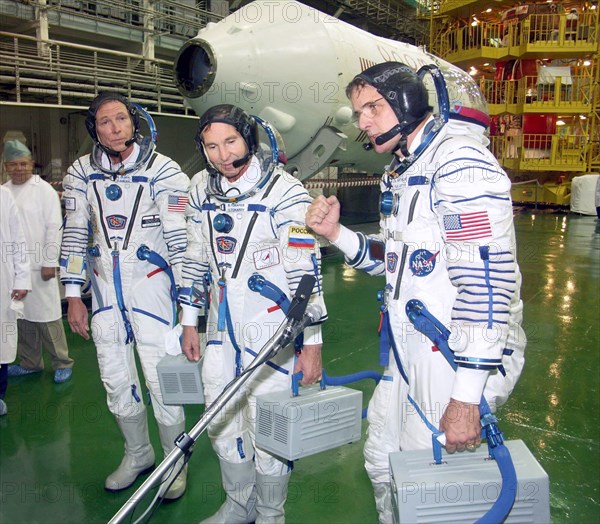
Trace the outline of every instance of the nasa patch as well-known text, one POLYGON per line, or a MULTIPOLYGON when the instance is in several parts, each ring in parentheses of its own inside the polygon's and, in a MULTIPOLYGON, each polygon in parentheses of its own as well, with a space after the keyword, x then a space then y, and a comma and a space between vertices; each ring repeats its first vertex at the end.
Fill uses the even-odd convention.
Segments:
POLYGON ((236 238, 226 236, 216 237, 217 251, 218 249, 219 253, 226 254, 230 254, 234 252, 237 242, 236 238))
POLYGON ((423 249, 419 249, 414 251, 411 255, 409 261, 409 265, 410 269, 415 276, 423 277, 429 275, 434 270, 436 262, 436 258, 440 251, 434 254, 427 250, 423 249))
POLYGON ((387 252, 387 271, 390 273, 394 273, 396 270, 398 262, 398 256, 397 254, 393 252, 389 252, 388 254, 387 252))
POLYGON ((107 225, 109 229, 117 230, 121 230, 125 228, 127 221, 127 217, 120 215, 111 215, 106 217, 107 225))

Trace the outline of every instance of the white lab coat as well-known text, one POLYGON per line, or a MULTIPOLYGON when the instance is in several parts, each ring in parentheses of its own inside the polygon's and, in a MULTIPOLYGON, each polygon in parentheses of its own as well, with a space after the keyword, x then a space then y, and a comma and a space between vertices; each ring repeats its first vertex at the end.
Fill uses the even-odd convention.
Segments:
POLYGON ((30 272, 29 264, 25 250, 25 239, 17 207, 9 191, 0 185, 0 320, 1 332, 0 355, 0 364, 8 364, 15 360, 17 347, 17 330, 16 313, 11 307, 11 293, 13 289, 31 289, 30 272))
POLYGON ((24 319, 33 322, 52 322, 62 317, 61 307, 58 277, 44 282, 41 277, 41 268, 46 267, 58 267, 60 250, 61 234, 60 229, 62 220, 60 202, 57 192, 46 182, 37 175, 33 175, 29 180, 22 184, 14 184, 10 180, 4 185, 11 193, 18 207, 27 244, 27 249, 31 268, 32 290, 24 300, 24 319))

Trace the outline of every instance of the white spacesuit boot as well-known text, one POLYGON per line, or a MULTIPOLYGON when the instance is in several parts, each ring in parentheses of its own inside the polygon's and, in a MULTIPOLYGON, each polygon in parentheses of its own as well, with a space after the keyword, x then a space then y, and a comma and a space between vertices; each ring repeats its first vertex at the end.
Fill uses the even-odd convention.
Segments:
POLYGON ((106 490, 114 492, 123 490, 131 486, 139 475, 150 472, 154 468, 155 462, 155 457, 153 449, 149 439, 146 410, 132 417, 116 417, 117 423, 125 439, 125 454, 118 468, 106 478, 105 485, 106 490))
POLYGON ((392 502, 391 500, 392 496, 390 483, 377 482, 372 484, 374 491, 376 506, 379 516, 379 524, 392 524, 394 521, 392 514, 392 502))
POLYGON ((287 496, 287 490, 290 477, 290 473, 280 476, 269 476, 258 474, 256 476, 256 482, 257 500, 256 507, 257 513, 256 524, 281 524, 285 523, 285 517, 284 506, 287 496))
MULTIPOLYGON (((164 494, 164 498, 168 500, 175 500, 181 497, 184 493, 186 488, 187 468, 187 464, 182 466, 185 458, 183 455, 174 465, 169 474, 164 476, 162 482, 160 491, 162 497, 164 491, 170 483, 173 475, 177 473, 183 466, 183 470, 179 474, 169 489, 164 494)), ((185 430, 185 423, 183 422, 170 426, 166 426, 162 424, 158 423, 159 433, 160 438, 165 457, 174 449, 175 445, 174 443, 178 436, 182 434, 185 430)))
POLYGON ((215 514, 204 520, 199 524, 248 524, 254 522, 256 518, 256 492, 255 488, 256 476, 255 465, 254 461, 249 461, 238 464, 220 460, 221 473, 223 486, 226 493, 226 500, 215 514))

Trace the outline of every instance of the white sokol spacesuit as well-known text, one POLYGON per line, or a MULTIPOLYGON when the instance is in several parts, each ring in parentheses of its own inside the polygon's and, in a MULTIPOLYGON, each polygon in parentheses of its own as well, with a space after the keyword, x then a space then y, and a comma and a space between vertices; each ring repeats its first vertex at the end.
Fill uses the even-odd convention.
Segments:
MULTIPOLYGON (((187 243, 185 217, 189 180, 176 162, 157 152, 144 141, 141 146, 135 143, 133 153, 113 173, 107 154, 97 145, 92 154, 81 157, 70 167, 63 182, 66 214, 61 253, 61 280, 66 286, 66 296, 76 296, 89 277, 92 294, 92 336, 96 346, 101 378, 107 392, 107 403, 125 437, 125 458, 131 462, 125 470, 133 473, 107 479, 106 488, 114 492, 128 487, 139 473, 154 465, 154 456, 148 437, 145 403, 151 401, 165 453, 173 447, 174 440, 184 429, 184 414, 182 406, 168 406, 163 404, 156 368, 159 361, 166 355, 165 336, 175 325, 176 287, 180 280, 180 268, 187 243), (134 345, 137 350, 150 398, 142 388, 136 368, 133 350, 134 345), (93 240, 88 244, 90 232, 93 240)), ((129 104, 122 97, 107 98, 129 104)))
MULTIPOLYGON (((321 344, 321 324, 326 318, 322 295, 319 246, 304 224, 305 213, 311 199, 300 182, 280 168, 265 164, 256 156, 250 156, 250 166, 235 184, 231 184, 212 167, 213 174, 203 170, 192 178, 188 224, 189 244, 183 267, 184 289, 202 289, 205 284, 210 295, 202 378, 207 405, 214 401, 232 379, 244 371, 286 318, 284 311, 304 274, 313 275, 316 280, 310 301, 322 307, 322 319, 304 330, 304 345, 321 344)), ((291 465, 254 446, 255 395, 290 389, 295 357, 293 347, 287 346, 251 376, 231 402, 218 414, 208 427, 208 433, 220 461, 224 486, 228 499, 218 514, 202 522, 254 522, 253 484, 257 484, 259 506, 261 478, 271 493, 263 505, 283 505, 291 465)), ((223 105, 228 117, 217 119, 240 129, 248 117, 233 106, 223 105)), ((192 300, 180 293, 184 314, 183 325, 190 323, 185 315, 192 314, 192 300)), ((269 522, 279 522, 284 513, 273 508, 269 522)), ((256 522, 267 521, 259 508, 256 522)), ((249 134, 243 128, 240 133, 249 143, 249 134)))
POLYGON ((144 245, 170 262, 173 272, 177 276, 186 242, 184 212, 189 180, 176 163, 156 152, 146 164, 129 174, 113 179, 93 167, 87 157, 80 158, 70 167, 64 180, 66 217, 62 247, 62 283, 82 286, 90 277, 92 294, 92 332, 98 355, 103 383, 107 389, 109 410, 117 416, 135 415, 143 404, 145 393, 140 386, 133 361, 133 353, 124 349, 135 341, 151 395, 160 400, 153 405, 157 420, 168 425, 179 422, 183 416, 181 407, 169 407, 162 404, 155 366, 164 354, 164 336, 174 325, 171 281, 166 272, 150 262, 138 257, 138 249, 144 245), (93 236, 92 246, 87 250, 88 223, 93 236), (107 195, 112 192, 119 193, 119 198, 113 201, 107 195))
MULTIPOLYGON (((335 244, 344 252, 348 264, 374 275, 386 275, 386 286, 382 296, 383 325, 382 364, 386 366, 383 379, 378 385, 370 402, 368 412, 369 429, 364 451, 366 468, 374 487, 380 522, 392 522, 389 480, 389 454, 401 450, 432 449, 432 433, 436 432, 450 398, 477 405, 483 392, 492 410, 506 401, 520 375, 524 362, 525 335, 521 329, 522 307, 510 192, 511 181, 488 149, 484 126, 454 119, 450 119, 440 130, 432 116, 404 153, 414 163, 402 165, 396 157, 382 178, 382 212, 379 235, 367 236, 342 227, 335 244), (458 367, 456 373, 430 339, 418 332, 407 316, 406 305, 411 300, 420 301, 430 313, 450 331, 449 344, 458 367)), ((379 76, 385 79, 382 86, 371 80, 380 70, 364 71, 364 79, 386 96, 393 74, 379 76)))

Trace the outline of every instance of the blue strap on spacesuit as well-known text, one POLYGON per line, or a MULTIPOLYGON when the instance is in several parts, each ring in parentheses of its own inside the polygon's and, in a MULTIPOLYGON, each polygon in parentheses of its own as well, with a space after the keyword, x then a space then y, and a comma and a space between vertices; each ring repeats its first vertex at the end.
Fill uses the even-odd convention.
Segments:
MULTIPOLYGON (((477 524, 490 524, 504 521, 510 510, 515 500, 518 487, 515 468, 508 448, 504 444, 503 435, 497 425, 497 419, 491 410, 486 400, 482 395, 479 408, 483 433, 487 441, 490 456, 496 460, 502 477, 502 487, 499 497, 487 513, 477 521, 477 524)), ((454 354, 448 344, 450 331, 426 309, 423 303, 417 300, 410 300, 406 306, 406 312, 409 319, 418 331, 431 339, 454 370, 458 367, 454 359, 454 354)), ((442 464, 441 451, 441 445, 437 438, 441 433, 437 430, 432 437, 434 452, 434 457, 436 464, 442 464)))
POLYGON ((389 311, 386 309, 382 314, 380 334, 380 364, 386 368, 389 364, 389 351, 391 347, 393 356, 399 371, 402 377, 408 385, 409 382, 408 377, 403 367, 397 347, 392 332, 389 311))
POLYGON ((317 259, 316 253, 312 253, 311 256, 311 260, 313 267, 313 271, 317 288, 316 289, 317 294, 321 295, 321 290, 319 278, 319 263, 317 259))
POLYGON ((177 299, 177 288, 172 268, 162 256, 145 245, 141 245, 138 249, 136 254, 139 260, 145 260, 163 270, 167 275, 170 281, 170 291, 173 313, 173 324, 175 324, 177 319, 177 313, 176 309, 177 299))
MULTIPOLYGON (((290 307, 291 302, 287 295, 277 286, 258 273, 254 273, 248 280, 248 287, 253 291, 258 293, 262 296, 273 301, 286 315, 290 307)), ((296 353, 300 352, 303 345, 304 337, 304 333, 302 332, 296 337, 294 345, 296 353)), ((315 277, 315 281, 318 282, 318 278, 315 277)))
POLYGON ((227 298, 227 288, 225 280, 222 278, 220 278, 217 283, 219 287, 218 317, 217 323, 217 327, 218 331, 225 331, 226 327, 227 319, 229 313, 228 309, 227 298))
POLYGON ((258 273, 254 273, 248 280, 248 286, 251 290, 272 301, 280 307, 285 314, 290 307, 290 301, 286 294, 277 286, 271 282, 267 280, 263 276, 258 273))
MULTIPOLYGON (((235 376, 237 377, 241 375, 242 367, 242 353, 241 349, 236 341, 234 328, 230 313, 228 307, 226 306, 225 316, 229 338, 233 346, 236 353, 235 364, 236 362, 236 371, 235 376)), ((219 317, 220 319, 220 312, 219 317)), ((220 311, 220 305, 219 308, 220 311)))
MULTIPOLYGON (((218 204, 210 202, 201 204, 201 211, 214 211, 221 210, 225 207, 221 204, 218 204)), ((255 211, 260 212, 264 212, 268 210, 267 206, 260 204, 246 204, 246 211, 253 212, 255 211)))
POLYGON ((388 307, 389 295, 392 287, 388 284, 384 290, 378 292, 378 300, 383 303, 380 307, 380 325, 379 329, 380 343, 380 365, 383 367, 389 367, 389 354, 391 349, 400 374, 407 384, 410 382, 402 364, 392 331, 388 307))
POLYGON ((135 341, 134 331, 127 315, 127 309, 124 302, 120 270, 120 263, 119 252, 117 249, 113 249, 111 253, 113 264, 113 278, 117 303, 123 320, 126 333, 126 338, 125 343, 128 344, 135 341))

